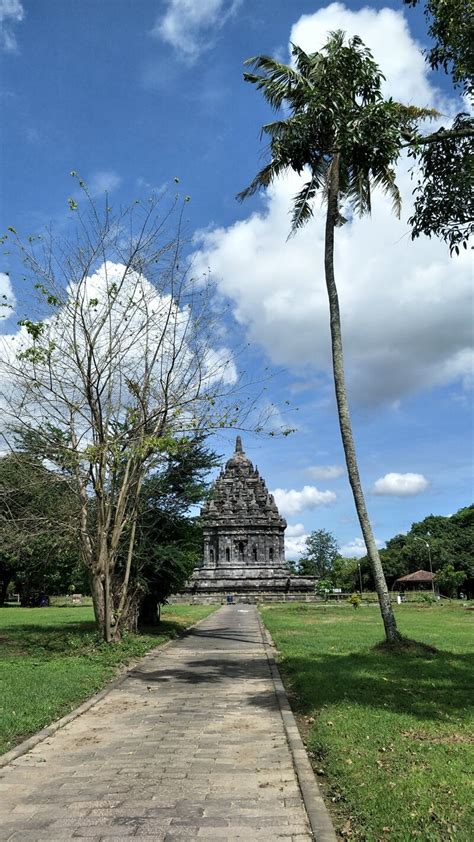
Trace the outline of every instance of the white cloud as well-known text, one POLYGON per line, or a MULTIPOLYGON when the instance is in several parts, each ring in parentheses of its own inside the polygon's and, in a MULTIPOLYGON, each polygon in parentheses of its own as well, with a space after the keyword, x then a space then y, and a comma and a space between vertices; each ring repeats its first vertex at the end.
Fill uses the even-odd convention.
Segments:
POLYGON ((427 490, 429 486, 429 482, 422 474, 414 473, 406 473, 404 474, 392 472, 376 480, 371 490, 372 493, 377 495, 400 496, 411 496, 419 494, 427 490))
POLYGON ((285 532, 285 549, 286 559, 293 560, 305 553, 306 549, 306 540, 309 534, 303 524, 299 523, 292 526, 288 526, 285 532))
POLYGON ((428 81, 429 69, 422 53, 422 46, 411 36, 406 18, 401 12, 388 8, 377 10, 367 6, 357 11, 350 10, 343 3, 332 3, 312 14, 303 15, 292 27, 289 41, 298 45, 307 52, 317 51, 326 43, 329 32, 341 29, 350 37, 359 35, 372 52, 375 60, 381 68, 386 78, 382 86, 385 94, 403 102, 420 106, 432 105, 434 95, 439 105, 447 105, 439 90, 435 92, 428 81))
MULTIPOLYGON (((86 371, 90 335, 95 334, 92 377, 107 383, 109 398, 107 402, 110 424, 118 427, 126 417, 134 383, 141 383, 146 372, 149 379, 149 406, 162 407, 164 381, 169 392, 168 397, 171 406, 180 407, 179 423, 192 425, 194 412, 198 412, 199 397, 212 388, 219 392, 223 399, 238 378, 231 351, 224 347, 199 346, 199 355, 194 350, 199 337, 199 322, 194 322, 191 308, 179 304, 166 288, 158 289, 141 274, 119 263, 107 261, 89 276, 68 285, 66 302, 50 317, 43 320, 42 345, 53 350, 44 357, 33 361, 27 356, 33 341, 24 324, 15 333, 0 335, 0 419, 5 428, 17 423, 19 415, 25 427, 33 428, 42 423, 57 424, 62 430, 68 423, 71 405, 77 407, 79 436, 86 446, 90 441, 93 422, 80 369, 86 371), (77 319, 76 301, 80 302, 81 319, 77 319), (31 387, 34 372, 34 388, 31 387)), ((216 396, 217 407, 221 399, 216 396)))
POLYGON ((306 529, 303 523, 298 523, 293 525, 288 525, 285 532, 286 537, 300 537, 306 535, 306 529))
POLYGON ((16 303, 16 302, 9 276, 5 272, 0 272, 0 321, 7 319, 11 316, 16 303))
POLYGON ((17 52, 17 43, 15 34, 13 29, 14 25, 20 23, 24 18, 24 9, 20 0, 0 0, 0 48, 6 52, 17 52))
POLYGON ((180 58, 190 64, 194 63, 200 54, 212 46, 216 32, 220 30, 241 4, 241 0, 165 0, 167 9, 163 16, 159 17, 151 34, 172 46, 180 58))
POLYGON ((116 189, 121 183, 122 179, 117 173, 111 170, 104 170, 93 173, 87 184, 89 192, 93 196, 100 196, 105 193, 109 193, 116 189))
MULTIPOLYGON (((354 540, 344 545, 340 549, 340 555, 347 558, 354 557, 359 557, 365 556, 367 552, 365 544, 362 538, 355 538, 354 540)), ((380 549, 384 546, 384 542, 378 539, 375 539, 376 546, 380 549)))
MULTIPOLYGON (((472 368, 472 358, 470 257, 467 251, 452 260, 444 243, 422 237, 412 243, 405 220, 410 216, 412 184, 407 160, 399 167, 398 180, 404 199, 403 220, 394 218, 389 201, 383 195, 374 195, 372 216, 354 220, 336 232, 335 266, 341 306, 347 375, 352 399, 364 405, 396 402, 409 393, 462 380, 472 368)), ((249 339, 262 345, 273 362, 298 369, 311 363, 318 374, 331 375, 328 309, 323 268, 324 213, 316 206, 313 220, 288 242, 290 206, 301 181, 297 175, 291 174, 276 181, 263 199, 263 209, 226 228, 203 231, 196 238, 195 270, 205 272, 209 265, 220 290, 234 302, 235 317, 248 331, 249 339)), ((393 82, 389 92, 406 101, 413 99, 415 86, 420 92, 419 103, 430 106, 439 104, 439 93, 429 86, 428 73, 417 43, 410 37, 403 14, 389 10, 350 12, 339 3, 304 17, 293 27, 292 36, 309 49, 317 48, 329 30, 342 26, 358 32, 373 48, 393 82)), ((260 163, 256 159, 249 169, 249 181, 260 163)))
POLYGON ((345 471, 344 467, 336 465, 320 466, 314 465, 316 466, 310 466, 304 471, 314 479, 319 480, 329 480, 338 478, 343 475, 344 475, 345 471))
POLYGON ((330 504, 336 501, 336 494, 331 491, 321 491, 313 486, 305 485, 300 491, 292 489, 289 490, 277 488, 272 493, 280 513, 286 516, 291 516, 304 510, 317 508, 317 506, 330 504))

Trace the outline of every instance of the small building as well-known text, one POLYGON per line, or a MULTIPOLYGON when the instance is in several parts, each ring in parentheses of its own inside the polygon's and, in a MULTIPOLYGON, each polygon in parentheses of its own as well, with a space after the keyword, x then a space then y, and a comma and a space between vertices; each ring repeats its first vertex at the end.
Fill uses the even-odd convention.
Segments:
POLYGON ((404 591, 405 590, 414 590, 433 589, 434 574, 428 571, 423 570, 419 570, 415 572, 399 578, 393 583, 393 588, 404 591))

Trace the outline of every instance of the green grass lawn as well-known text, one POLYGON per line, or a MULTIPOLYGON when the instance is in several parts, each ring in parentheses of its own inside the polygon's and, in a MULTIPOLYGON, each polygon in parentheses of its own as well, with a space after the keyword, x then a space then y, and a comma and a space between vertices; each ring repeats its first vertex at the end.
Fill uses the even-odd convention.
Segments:
POLYGON ((405 651, 401 655, 373 648, 384 636, 378 608, 321 607, 312 605, 282 604, 261 607, 262 616, 281 654, 281 671, 312 760, 340 836, 354 840, 430 840, 470 840, 474 839, 474 820, 472 810, 474 755, 473 689, 474 613, 458 605, 425 607, 399 606, 396 610, 400 630, 406 636, 438 648, 436 654, 405 651))
POLYGON ((216 606, 165 606, 162 612, 162 621, 157 628, 141 635, 129 635, 116 645, 108 646, 100 641, 95 631, 92 607, 56 608, 0 608, 0 754, 7 751, 24 738, 65 714, 99 690, 118 673, 121 666, 144 654, 156 646, 182 633, 184 629, 215 610, 216 606))

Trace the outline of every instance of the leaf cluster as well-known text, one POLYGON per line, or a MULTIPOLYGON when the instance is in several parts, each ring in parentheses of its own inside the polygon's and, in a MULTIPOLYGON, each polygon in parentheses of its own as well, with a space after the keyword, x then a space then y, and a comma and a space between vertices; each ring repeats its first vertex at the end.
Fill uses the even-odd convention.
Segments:
MULTIPOLYGON (((284 65, 268 56, 256 56, 245 63, 254 70, 244 74, 245 80, 255 85, 273 109, 285 109, 290 116, 264 126, 261 133, 270 138, 269 151, 272 159, 238 197, 241 201, 259 190, 267 188, 275 178, 288 169, 300 173, 309 171, 310 178, 294 198, 292 232, 304 225, 312 215, 314 199, 318 193, 325 198, 330 169, 336 154, 339 161, 339 203, 347 202, 358 215, 371 212, 371 189, 378 186, 392 198, 395 212, 400 213, 400 195, 395 182, 394 165, 399 155, 401 139, 404 133, 413 131, 419 119, 431 115, 427 110, 405 107, 390 99, 384 100, 381 90, 383 76, 369 50, 357 35, 346 41, 344 32, 338 31, 331 34, 328 42, 320 52, 308 54, 294 44, 292 48, 295 67, 284 65)), ((339 213, 339 223, 346 221, 339 213)))
POLYGON ((39 459, 30 454, 22 453, 12 453, 0 458, 0 585, 4 595, 9 582, 14 580, 16 588, 25 594, 32 589, 57 593, 66 591, 69 585, 82 576, 79 570, 80 561, 76 534, 77 512, 75 501, 66 481, 46 468, 39 459))
POLYGON ((209 471, 220 463, 220 457, 206 445, 206 437, 200 434, 183 442, 179 449, 167 453, 160 468, 145 480, 141 491, 137 524, 137 536, 134 553, 134 578, 138 581, 144 594, 152 595, 157 602, 164 602, 169 594, 183 587, 202 555, 202 530, 199 519, 189 517, 189 509, 203 500, 209 491, 209 471))
POLYGON ((469 239, 474 230, 474 162, 473 153, 474 119, 467 114, 462 113, 456 116, 450 131, 440 128, 433 137, 435 142, 412 147, 409 154, 416 158, 420 167, 420 174, 415 192, 414 213, 408 221, 412 228, 412 240, 423 234, 429 237, 433 235, 442 238, 448 243, 451 253, 459 254, 460 247, 467 249, 469 239))
MULTIPOLYGON (((466 94, 472 94, 474 85, 474 11, 472 0, 426 0, 424 12, 428 23, 428 33, 434 42, 432 47, 426 53, 428 62, 434 70, 443 69, 446 73, 450 73, 455 84, 461 86, 466 94)), ((419 4, 419 0, 402 0, 405 4, 413 7, 419 4)))
MULTIPOLYGON (((451 566, 456 574, 461 572, 462 576, 456 577, 457 585, 462 586, 470 592, 474 592, 474 504, 461 509, 450 517, 429 515, 422 521, 413 523, 407 534, 396 535, 386 543, 386 549, 380 551, 382 561, 389 588, 397 578, 420 569, 430 570, 427 543, 429 543, 432 567, 440 586, 442 581, 448 581, 451 566)), ((360 561, 365 586, 373 587, 366 558, 360 561)))
POLYGON ((320 529, 312 532, 306 540, 306 551, 299 565, 299 572, 303 575, 317 576, 318 578, 323 579, 330 577, 332 572, 335 561, 338 556, 339 547, 335 538, 328 530, 320 529))

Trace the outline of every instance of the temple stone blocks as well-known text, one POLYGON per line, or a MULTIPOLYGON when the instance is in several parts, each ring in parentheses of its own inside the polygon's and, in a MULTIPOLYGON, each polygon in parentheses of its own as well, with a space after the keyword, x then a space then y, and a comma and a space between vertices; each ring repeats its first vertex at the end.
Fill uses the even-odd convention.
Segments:
POLYGON ((265 592, 270 594, 280 592, 290 593, 291 588, 306 592, 314 589, 314 580, 310 578, 292 577, 285 561, 284 540, 286 521, 280 514, 273 497, 268 491, 264 480, 243 451, 241 439, 237 436, 235 451, 214 484, 210 498, 201 511, 204 538, 203 561, 194 572, 186 588, 186 593, 201 594, 265 592))

